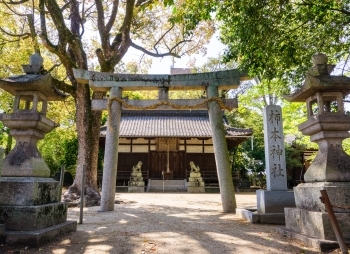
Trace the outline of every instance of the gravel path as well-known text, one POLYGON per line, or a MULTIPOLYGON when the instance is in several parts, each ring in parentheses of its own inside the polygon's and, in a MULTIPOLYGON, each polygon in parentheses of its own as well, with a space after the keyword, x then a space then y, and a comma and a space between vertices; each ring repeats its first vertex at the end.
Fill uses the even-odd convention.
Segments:
MULTIPOLYGON (((236 253, 320 253, 314 250, 287 239, 276 233, 276 225, 267 225, 251 224, 240 219, 234 214, 222 213, 221 199, 220 194, 196 194, 178 193, 174 194, 152 193, 137 194, 133 193, 117 193, 115 199, 119 201, 115 206, 115 211, 107 212, 98 212, 99 207, 92 207, 84 208, 84 217, 83 224, 78 224, 78 230, 39 248, 35 248, 24 246, 11 247, 5 246, 0 246, 5 253, 38 253, 71 254, 82 253, 87 254, 112 253, 123 254, 166 253, 173 254, 182 253, 207 254, 236 253)), ((256 198, 254 193, 238 193, 236 197, 238 208, 256 208, 256 198)), ((68 220, 79 220, 79 208, 69 208, 68 220)), ((332 253, 341 253, 337 250, 332 253)))

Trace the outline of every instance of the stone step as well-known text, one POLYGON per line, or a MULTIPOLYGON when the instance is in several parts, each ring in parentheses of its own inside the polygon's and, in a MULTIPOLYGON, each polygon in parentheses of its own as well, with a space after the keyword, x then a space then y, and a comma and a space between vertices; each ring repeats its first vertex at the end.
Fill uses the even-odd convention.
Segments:
POLYGON ((163 191, 163 182, 164 184, 164 191, 170 192, 177 191, 181 191, 186 192, 187 190, 187 181, 185 180, 154 180, 150 179, 148 182, 147 191, 150 192, 156 192, 163 191))

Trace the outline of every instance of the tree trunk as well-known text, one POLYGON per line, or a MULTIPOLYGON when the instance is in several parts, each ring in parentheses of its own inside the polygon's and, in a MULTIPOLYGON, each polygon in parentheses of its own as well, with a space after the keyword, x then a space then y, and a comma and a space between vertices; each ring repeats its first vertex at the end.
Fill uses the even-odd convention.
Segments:
MULTIPOLYGON (((64 195, 64 201, 73 201, 79 199, 81 195, 82 180, 83 174, 83 166, 85 166, 86 181, 84 193, 86 196, 86 206, 97 205, 100 200, 100 194, 97 189, 97 153, 94 152, 93 147, 98 147, 98 139, 93 139, 93 120, 99 123, 101 118, 93 119, 93 114, 91 108, 90 90, 88 84, 78 84, 76 88, 76 116, 77 122, 76 122, 78 138, 78 156, 76 174, 73 184, 69 187, 68 191, 64 195), (95 158, 96 163, 93 162, 95 158)), ((96 134, 96 128, 100 128, 95 125, 95 132, 96 134)))
MULTIPOLYGON (((91 137, 92 142, 91 146, 92 160, 91 165, 92 169, 91 174, 87 179, 87 184, 93 186, 97 191, 97 181, 98 161, 99 143, 100 131, 101 123, 102 111, 92 111, 92 139, 91 137)), ((105 94, 106 93, 96 93, 96 91, 93 95, 93 99, 102 99, 105 94)))

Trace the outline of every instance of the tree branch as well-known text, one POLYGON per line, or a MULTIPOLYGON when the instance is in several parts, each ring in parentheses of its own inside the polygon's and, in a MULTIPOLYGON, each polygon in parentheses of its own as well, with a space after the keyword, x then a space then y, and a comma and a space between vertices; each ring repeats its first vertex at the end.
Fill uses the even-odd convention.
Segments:
POLYGON ((68 93, 72 95, 74 95, 75 91, 74 87, 64 82, 54 78, 52 78, 53 82, 53 85, 58 89, 66 93, 68 93))
POLYGON ((58 64, 54 64, 49 70, 46 71, 49 73, 51 73, 55 68, 60 66, 61 64, 62 63, 58 64))
POLYGON ((60 8, 55 0, 44 0, 46 4, 45 5, 51 16, 53 22, 57 30, 58 34, 58 46, 63 52, 65 48, 67 43, 67 38, 68 36, 72 36, 72 34, 67 27, 66 27, 64 18, 60 8))
POLYGON ((16 34, 11 33, 6 31, 2 28, 0 26, 0 31, 9 36, 14 37, 20 37, 27 38, 31 36, 30 33, 16 34))
POLYGON ((125 16, 123 22, 123 23, 120 29, 120 33, 118 33, 113 41, 112 46, 111 44, 111 49, 114 51, 119 48, 119 46, 120 44, 129 40, 130 40, 130 29, 133 16, 133 12, 135 0, 130 0, 128 1, 127 2, 125 12, 125 16))
MULTIPOLYGON (((160 54, 158 53, 154 53, 150 51, 149 51, 142 47, 138 45, 133 42, 132 41, 130 46, 145 53, 145 54, 149 55, 153 57, 161 57, 170 56, 178 58, 180 58, 180 56, 176 54, 171 52, 171 51, 167 53, 160 54)), ((175 47, 177 46, 173 47, 173 50, 175 47)), ((181 41, 184 42, 186 41, 181 41)))
POLYGON ((343 9, 330 8, 330 10, 336 11, 342 13, 346 15, 350 15, 350 11, 343 9))
POLYGON ((158 51, 156 47, 157 43, 158 45, 162 39, 174 28, 175 24, 173 24, 159 39, 154 45, 153 47, 158 54, 158 51))
POLYGON ((22 4, 28 2, 28 0, 22 0, 17 2, 10 0, 9 2, 5 2, 3 1, 4 4, 17 5, 22 4))
POLYGON ((40 0, 39 2, 39 6, 40 20, 41 32, 39 36, 41 39, 43 44, 50 52, 58 54, 58 46, 53 44, 48 38, 47 34, 46 25, 45 11, 44 2, 46 0, 40 0))
MULTIPOLYGON (((12 9, 9 5, 10 4, 11 5, 15 5, 15 3, 11 4, 11 2, 9 3, 4 1, 0 1, 4 4, 5 4, 8 9, 14 14, 20 16, 26 16, 26 14, 22 14, 18 13, 12 9)), ((28 1, 25 1, 22 3, 26 2, 28 1)))
POLYGON ((110 31, 115 22, 118 11, 119 4, 119 0, 114 0, 113 3, 113 5, 111 15, 106 25, 105 30, 106 33, 110 33, 110 31))
MULTIPOLYGON (((343 8, 331 8, 330 6, 329 10, 336 11, 342 13, 346 15, 350 15, 350 11, 346 10, 343 8)), ((311 2, 301 1, 304 3, 298 4, 298 3, 295 5, 304 6, 316 6, 318 5, 311 2)))
POLYGON ((138 0, 135 5, 136 7, 145 6, 146 6, 154 2, 153 0, 138 0))
POLYGON ((107 49, 106 48, 108 44, 108 38, 105 32, 105 27, 104 18, 105 20, 104 14, 104 10, 103 5, 101 0, 95 0, 95 2, 97 13, 97 27, 99 32, 101 43, 103 49, 107 49))

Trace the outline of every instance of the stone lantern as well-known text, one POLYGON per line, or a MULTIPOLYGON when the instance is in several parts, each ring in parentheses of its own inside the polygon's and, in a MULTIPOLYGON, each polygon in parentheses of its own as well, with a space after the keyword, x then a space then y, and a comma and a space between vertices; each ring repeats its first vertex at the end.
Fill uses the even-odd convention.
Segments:
POLYGON ((317 143, 319 148, 317 155, 306 172, 304 176, 305 183, 299 184, 294 190, 296 208, 285 208, 285 216, 286 226, 284 233, 298 239, 303 239, 308 244, 312 245, 317 248, 321 249, 327 244, 336 242, 336 237, 331 226, 330 220, 324 206, 320 199, 320 190, 325 189, 327 192, 334 209, 340 227, 343 233, 345 240, 350 241, 350 158, 344 151, 342 147, 342 140, 349 138, 350 122, 350 115, 346 115, 344 109, 343 98, 350 93, 350 78, 343 76, 336 76, 330 75, 335 66, 327 64, 327 56, 323 54, 318 54, 313 57, 314 66, 307 73, 305 81, 300 90, 290 96, 286 96, 286 99, 292 102, 306 102, 308 118, 306 122, 302 123, 298 126, 299 130, 305 135, 310 136, 310 140, 317 143))
POLYGON ((5 158, 3 163, 2 176, 21 176, 46 177, 50 177, 50 170, 45 162, 42 158, 38 150, 36 145, 39 140, 44 138, 44 135, 52 130, 56 126, 55 122, 46 117, 47 107, 48 101, 53 101, 64 100, 67 96, 61 93, 52 86, 52 78, 50 74, 42 75, 30 74, 28 75, 13 76, 5 79, 0 79, 0 87, 11 94, 15 96, 14 103, 13 112, 9 114, 0 114, 0 119, 6 127, 10 128, 10 133, 16 140, 16 145, 5 158))
POLYGON ((7 243, 20 243, 38 245, 60 233, 76 230, 76 222, 67 222, 67 204, 60 202, 59 192, 60 184, 50 177, 50 170, 37 149, 37 142, 41 139, 56 126, 55 122, 46 117, 48 101, 56 101, 65 100, 67 96, 57 90, 53 84, 53 79, 50 74, 44 74, 42 67, 42 58, 36 54, 31 57, 31 64, 23 67, 27 74, 0 79, 0 88, 15 96, 13 112, 0 114, 0 119, 6 127, 10 128, 10 133, 16 140, 15 146, 3 160, 0 182, 0 223, 5 225, 7 243))

